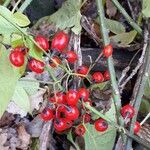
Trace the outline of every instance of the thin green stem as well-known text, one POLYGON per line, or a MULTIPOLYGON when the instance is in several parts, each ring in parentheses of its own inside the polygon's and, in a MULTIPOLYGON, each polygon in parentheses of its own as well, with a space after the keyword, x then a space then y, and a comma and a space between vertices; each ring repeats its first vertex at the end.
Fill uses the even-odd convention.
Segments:
POLYGON ((29 6, 32 1, 33 0, 25 0, 18 10, 20 12, 24 12, 25 9, 29 6))
POLYGON ((149 112, 140 124, 142 126, 150 117, 150 112, 149 112))
POLYGON ((5 0, 5 2, 3 4, 4 7, 6 7, 10 4, 11 0, 5 0))
POLYGON ((119 0, 112 0, 112 1, 114 4, 123 15, 125 18, 134 29, 140 34, 142 34, 142 30, 134 21, 128 14, 118 1, 119 0))

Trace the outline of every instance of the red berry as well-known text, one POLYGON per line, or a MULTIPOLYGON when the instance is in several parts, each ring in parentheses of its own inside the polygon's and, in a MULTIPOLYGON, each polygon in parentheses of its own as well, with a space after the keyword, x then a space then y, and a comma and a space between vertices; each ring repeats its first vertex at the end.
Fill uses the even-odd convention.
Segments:
POLYGON ((94 125, 96 130, 100 132, 102 132, 106 131, 108 127, 108 123, 103 119, 99 119, 95 121, 94 125))
POLYGON ((91 115, 90 115, 87 113, 83 115, 82 118, 83 122, 86 123, 90 122, 91 120, 91 115))
POLYGON ((81 66, 79 66, 77 70, 77 73, 81 74, 86 75, 88 74, 89 68, 87 66, 83 65, 81 66))
POLYGON ((110 76, 109 71, 105 71, 103 75, 104 77, 104 79, 105 81, 110 80, 110 76))
POLYGON ((81 99, 85 100, 89 98, 89 90, 85 88, 80 88, 78 91, 78 97, 81 99))
POLYGON ((60 63, 61 65, 61 61, 57 56, 53 56, 51 61, 50 62, 50 66, 53 68, 57 67, 60 63))
POLYGON ((40 115, 40 116, 44 121, 48 121, 54 118, 54 110, 49 108, 45 108, 40 115))
POLYGON ((132 106, 128 104, 128 105, 123 106, 121 109, 121 114, 123 118, 127 118, 126 117, 130 119, 134 116, 135 112, 134 108, 132 107, 134 106, 132 106))
POLYGON ((38 73, 42 73, 44 70, 44 66, 46 65, 42 62, 38 60, 34 59, 33 59, 29 61, 28 66, 31 71, 38 73))
POLYGON ((46 51, 50 50, 49 49, 49 43, 47 39, 43 36, 41 35, 39 35, 35 37, 35 40, 40 47, 46 51))
POLYGON ((62 105, 60 106, 58 106, 56 110, 57 110, 56 115, 57 118, 65 118, 65 116, 66 106, 62 105))
POLYGON ((25 55, 27 52, 28 54, 29 49, 25 47, 21 46, 18 46, 16 47, 12 50, 21 52, 25 55))
POLYGON ((65 113, 66 119, 70 120, 74 120, 78 119, 79 115, 79 111, 77 107, 75 106, 68 106, 65 111, 65 113))
POLYGON ((71 106, 75 106, 77 103, 79 99, 78 94, 79 93, 75 90, 71 89, 66 93, 66 98, 67 104, 71 106))
POLYGON ((9 57, 10 61, 14 66, 19 67, 23 66, 25 59, 24 61, 24 56, 22 52, 16 51, 11 51, 9 57))
POLYGON ((61 52, 67 47, 69 40, 68 36, 65 32, 61 31, 62 32, 57 33, 52 40, 51 48, 56 50, 60 52, 61 52))
POLYGON ((65 104, 66 102, 66 95, 62 92, 57 92, 56 95, 56 98, 54 94, 54 97, 50 98, 51 103, 52 102, 55 102, 59 104, 65 104))
POLYGON ((100 83, 104 81, 104 78, 101 72, 95 72, 92 76, 92 80, 97 83, 100 83))
POLYGON ((103 55, 107 58, 112 55, 113 51, 112 45, 110 44, 106 46, 105 46, 103 50, 103 55))
POLYGON ((137 134, 138 134, 139 130, 140 132, 141 127, 140 123, 137 121, 136 121, 134 125, 134 133, 137 134))
POLYGON ((77 54, 73 51, 69 51, 67 52, 66 53, 66 57, 67 61, 71 63, 75 63, 77 60, 77 54))
POLYGON ((86 130, 84 126, 82 125, 78 125, 80 126, 77 126, 75 130, 75 134, 79 136, 83 136, 85 134, 86 130))
POLYGON ((54 120, 54 127, 56 131, 61 132, 67 129, 67 123, 66 125, 67 121, 65 118, 58 118, 60 119, 56 118, 58 119, 54 120))

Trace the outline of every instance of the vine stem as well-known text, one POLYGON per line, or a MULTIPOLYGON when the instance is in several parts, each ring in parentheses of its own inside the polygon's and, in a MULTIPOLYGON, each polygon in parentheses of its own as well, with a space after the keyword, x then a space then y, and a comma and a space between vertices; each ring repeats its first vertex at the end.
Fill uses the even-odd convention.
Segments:
POLYGON ((5 0, 5 2, 3 4, 4 7, 6 7, 10 4, 11 0, 5 0))
MULTIPOLYGON (((119 111, 120 112, 121 103, 119 91, 116 79, 116 76, 114 68, 113 59, 112 57, 109 57, 107 61, 108 65, 108 67, 110 74, 112 86, 113 91, 112 95, 113 93, 113 99, 115 104, 117 116, 118 116, 118 122, 119 124, 123 124, 121 118, 119 111)), ((106 28, 105 21, 104 9, 103 7, 102 0, 96 0, 96 2, 98 10, 99 17, 100 23, 100 27, 103 39, 104 46, 108 45, 109 43, 110 45, 110 40, 108 34, 108 29, 106 28)))
POLYGON ((29 6, 27 5, 31 5, 29 4, 33 1, 31 0, 25 0, 18 10, 20 12, 24 12, 24 10, 29 6))
MULTIPOLYGON (((150 64, 150 43, 147 48, 147 50, 145 56, 145 60, 143 65, 140 71, 140 78, 138 79, 139 81, 137 82, 138 86, 138 88, 136 84, 134 90, 137 90, 133 92, 136 93, 135 96, 134 107, 136 111, 135 110, 135 115, 133 117, 131 121, 130 132, 130 134, 134 134, 133 127, 134 129, 134 125, 136 121, 138 113, 142 100, 142 99, 144 92, 144 87, 147 80, 149 74, 150 64)), ((130 149, 132 146, 132 141, 131 139, 127 139, 126 150, 130 149)))
POLYGON ((125 18, 134 29, 140 34, 142 34, 142 30, 134 21, 128 14, 118 1, 119 0, 112 0, 113 3, 117 8, 123 15, 125 18))
POLYGON ((12 13, 14 13, 17 7, 21 1, 22 0, 18 0, 14 7, 13 6, 12 13))

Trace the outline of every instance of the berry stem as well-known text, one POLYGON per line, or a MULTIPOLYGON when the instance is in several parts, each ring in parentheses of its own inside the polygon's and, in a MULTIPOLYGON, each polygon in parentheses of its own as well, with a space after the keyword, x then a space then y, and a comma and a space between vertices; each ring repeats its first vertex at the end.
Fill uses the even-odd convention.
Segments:
POLYGON ((134 22, 134 21, 128 14, 118 1, 119 0, 112 0, 113 3, 122 14, 132 27, 140 34, 142 34, 142 29, 138 26, 139 25, 134 22))
POLYGON ((150 111, 140 124, 142 126, 150 117, 150 111))

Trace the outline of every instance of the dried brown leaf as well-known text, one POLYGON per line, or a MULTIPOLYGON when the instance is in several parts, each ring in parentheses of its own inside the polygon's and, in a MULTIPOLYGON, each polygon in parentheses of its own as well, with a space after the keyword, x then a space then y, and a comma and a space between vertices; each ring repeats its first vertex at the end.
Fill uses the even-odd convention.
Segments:
POLYGON ((109 17, 110 18, 115 16, 117 12, 117 9, 111 1, 112 0, 106 0, 106 12, 109 17))

